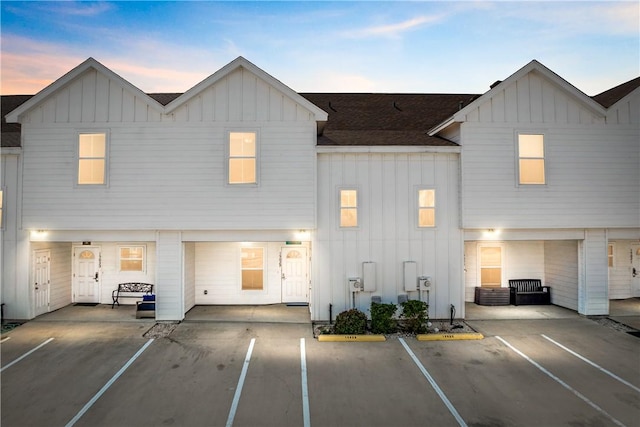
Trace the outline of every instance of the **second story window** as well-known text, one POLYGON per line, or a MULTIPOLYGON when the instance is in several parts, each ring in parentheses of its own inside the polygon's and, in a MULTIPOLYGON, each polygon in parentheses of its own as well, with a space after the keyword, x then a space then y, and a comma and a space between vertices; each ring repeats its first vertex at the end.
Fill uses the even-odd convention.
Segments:
POLYGON ((78 141, 78 158, 77 181, 77 185, 105 185, 107 177, 106 175, 107 169, 107 139, 105 133, 80 133, 78 141))
POLYGON ((358 217, 357 190, 351 189, 340 190, 340 227, 358 227, 358 217))
POLYGON ((228 184, 257 184, 257 151, 256 132, 229 132, 228 171, 228 184))
POLYGON ((418 192, 418 227, 435 227, 435 190, 431 189, 419 189, 418 192))
POLYGON ((540 134, 518 134, 518 141, 519 178, 519 184, 525 185, 534 184, 540 185, 545 184, 545 163, 544 140, 544 135, 540 134))

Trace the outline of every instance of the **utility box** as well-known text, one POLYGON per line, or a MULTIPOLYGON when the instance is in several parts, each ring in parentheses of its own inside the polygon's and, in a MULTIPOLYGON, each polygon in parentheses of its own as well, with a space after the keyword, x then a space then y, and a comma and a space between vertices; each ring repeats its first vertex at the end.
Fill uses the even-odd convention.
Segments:
POLYGON ((349 278, 348 279, 348 285, 350 292, 359 292, 363 290, 362 285, 362 279, 359 277, 351 277, 349 278))
POLYGON ((432 281, 431 277, 427 276, 422 276, 418 277, 418 288, 421 290, 427 290, 431 289, 432 281))
POLYGON ((366 292, 372 292, 376 291, 377 286, 376 279, 376 267, 375 262, 363 262, 362 269, 362 274, 363 290, 366 292))
POLYGON ((403 281, 404 291, 409 292, 418 290, 417 273, 417 263, 414 261, 404 261, 403 264, 403 281))

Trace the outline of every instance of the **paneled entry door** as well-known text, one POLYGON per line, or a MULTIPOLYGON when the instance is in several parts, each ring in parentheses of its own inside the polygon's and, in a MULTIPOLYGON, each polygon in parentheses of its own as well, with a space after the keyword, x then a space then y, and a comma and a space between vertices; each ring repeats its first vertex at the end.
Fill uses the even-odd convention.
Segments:
POLYGON ((37 316, 49 312, 50 302, 50 250, 36 250, 33 257, 34 267, 33 277, 34 295, 34 304, 35 316, 37 316))
POLYGON ((308 276, 308 260, 306 247, 286 247, 281 249, 282 277, 282 303, 301 302, 308 303, 308 291, 309 287, 308 276))
POLYGON ((631 246, 632 256, 631 254, 632 262, 632 273, 631 292, 633 297, 640 297, 640 244, 632 244, 631 246))
POLYGON ((74 262, 73 285, 73 302, 100 303, 100 247, 80 246, 73 248, 74 262))

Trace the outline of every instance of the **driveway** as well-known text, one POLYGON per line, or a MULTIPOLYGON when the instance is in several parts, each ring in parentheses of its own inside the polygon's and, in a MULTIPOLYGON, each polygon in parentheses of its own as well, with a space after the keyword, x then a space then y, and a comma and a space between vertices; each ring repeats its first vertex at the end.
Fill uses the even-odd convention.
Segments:
POLYGON ((381 343, 352 342, 348 343, 319 342, 313 338, 310 324, 231 321, 184 321, 167 337, 151 339, 142 336, 153 323, 132 321, 104 322, 31 321, 3 336, 2 355, 1 426, 225 426, 543 426, 636 426, 640 417, 640 339, 579 316, 558 319, 474 320, 466 322, 486 336, 482 341, 418 341, 411 337, 392 337, 381 343))

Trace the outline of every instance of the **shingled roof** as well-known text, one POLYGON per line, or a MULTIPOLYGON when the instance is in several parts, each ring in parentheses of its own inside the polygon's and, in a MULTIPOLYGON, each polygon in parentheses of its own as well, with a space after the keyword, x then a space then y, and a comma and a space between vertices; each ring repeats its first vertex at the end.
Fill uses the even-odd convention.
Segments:
POLYGON ((318 141, 318 145, 349 146, 414 146, 418 145, 439 146, 454 146, 458 144, 440 138, 427 135, 428 130, 452 115, 455 111, 471 102, 478 95, 462 94, 391 94, 369 93, 301 93, 301 95, 330 114, 318 141))
POLYGON ((0 139, 1 147, 21 147, 21 141, 20 134, 21 132, 21 125, 17 123, 6 123, 5 115, 14 110, 33 96, 34 95, 3 95, 0 102, 1 126, 1 132, 0 139))
POLYGON ((617 102, 625 96, 640 86, 640 77, 631 80, 601 93, 592 97, 595 101, 599 103, 606 108, 608 108, 617 102))

